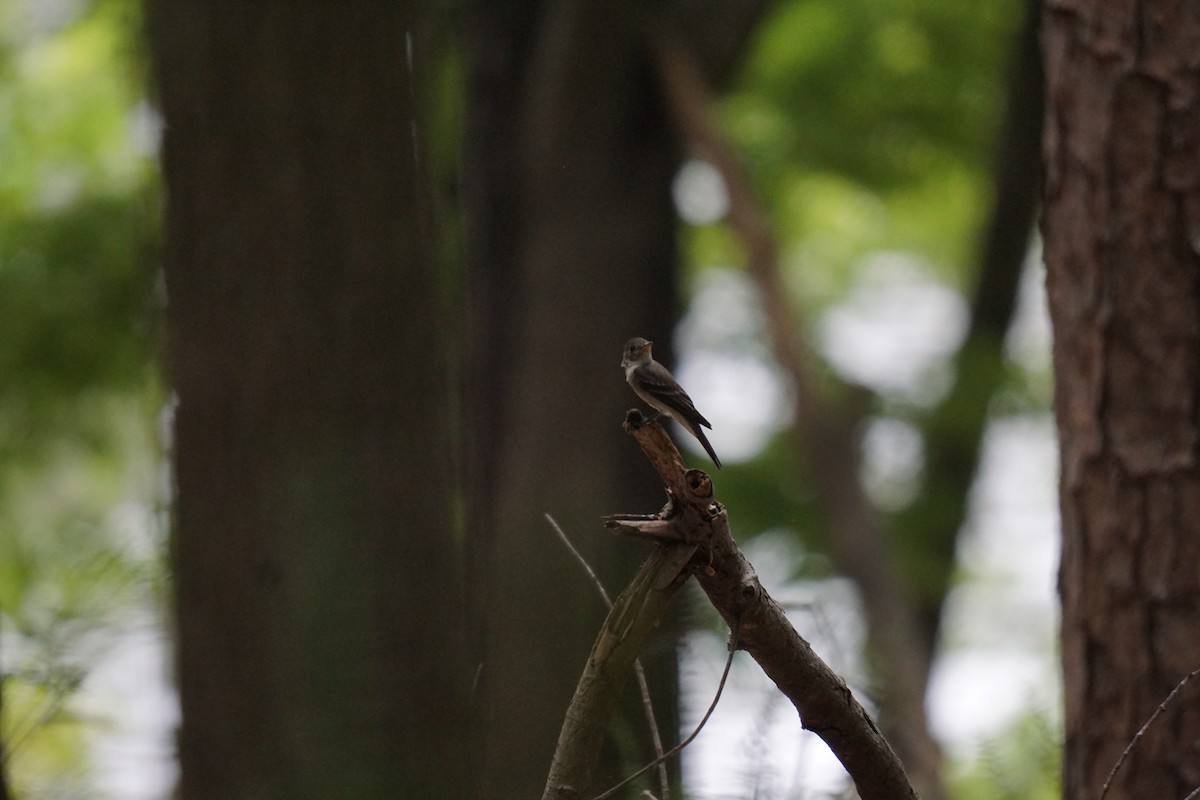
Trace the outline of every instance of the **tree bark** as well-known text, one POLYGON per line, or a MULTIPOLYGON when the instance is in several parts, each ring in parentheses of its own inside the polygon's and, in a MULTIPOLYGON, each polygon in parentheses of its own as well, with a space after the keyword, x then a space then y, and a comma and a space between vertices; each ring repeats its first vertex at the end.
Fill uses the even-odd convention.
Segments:
POLYGON ((183 718, 179 736, 182 798, 409 797, 461 799, 474 791, 471 762, 461 749, 471 671, 465 656, 459 530, 454 518, 460 483, 454 462, 453 380, 447 348, 457 339, 459 322, 446 301, 454 287, 440 256, 425 142, 429 119, 424 84, 430 14, 408 3, 240 4, 156 0, 147 7, 165 128, 163 157, 167 191, 165 266, 171 375, 178 400, 174 431, 177 667, 183 718))
MULTIPOLYGON (((1200 76, 1195 55, 1200 49, 1200 19, 1190 3, 1083 4, 1058 0, 1045 5, 1043 47, 1047 80, 1046 166, 1044 234, 1048 292, 1055 337, 1056 409, 1061 451, 1062 558, 1060 575, 1065 703, 1064 797, 1096 798, 1118 756, 1173 687, 1200 663, 1200 471, 1198 464, 1200 368, 1200 280, 1197 234, 1200 229, 1200 76)), ((1111 786, 1108 797, 1183 797, 1200 785, 1200 765, 1194 747, 1200 736, 1195 687, 1190 684, 1138 743, 1111 786)))

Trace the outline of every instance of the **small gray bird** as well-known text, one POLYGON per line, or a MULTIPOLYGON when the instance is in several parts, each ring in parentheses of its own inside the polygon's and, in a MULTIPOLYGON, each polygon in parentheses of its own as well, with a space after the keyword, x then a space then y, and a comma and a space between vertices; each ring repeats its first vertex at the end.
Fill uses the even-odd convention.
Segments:
POLYGON ((720 469, 721 463, 705 435, 701 426, 711 429, 711 425, 696 409, 691 399, 667 369, 652 358, 651 349, 653 343, 641 337, 634 337, 626 343, 621 364, 625 371, 626 379, 637 396, 654 408, 657 413, 651 420, 657 419, 659 415, 666 415, 674 419, 699 441, 716 466, 720 469))

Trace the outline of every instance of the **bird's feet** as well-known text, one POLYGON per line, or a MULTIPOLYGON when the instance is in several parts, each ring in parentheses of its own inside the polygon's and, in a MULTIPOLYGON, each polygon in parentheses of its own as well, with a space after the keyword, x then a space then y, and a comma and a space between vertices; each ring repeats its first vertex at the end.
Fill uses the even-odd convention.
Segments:
POLYGON ((626 417, 626 423, 635 429, 639 428, 657 421, 662 417, 662 413, 657 411, 647 416, 638 408, 628 410, 626 417))

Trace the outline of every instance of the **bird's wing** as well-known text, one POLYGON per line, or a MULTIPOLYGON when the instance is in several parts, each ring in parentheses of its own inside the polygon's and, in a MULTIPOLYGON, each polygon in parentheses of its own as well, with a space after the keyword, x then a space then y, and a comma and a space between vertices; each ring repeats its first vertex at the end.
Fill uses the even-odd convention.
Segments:
POLYGON ((638 374, 643 390, 655 396, 660 401, 688 421, 711 429, 711 425, 696 409, 693 402, 667 369, 657 362, 653 362, 639 370, 638 374))

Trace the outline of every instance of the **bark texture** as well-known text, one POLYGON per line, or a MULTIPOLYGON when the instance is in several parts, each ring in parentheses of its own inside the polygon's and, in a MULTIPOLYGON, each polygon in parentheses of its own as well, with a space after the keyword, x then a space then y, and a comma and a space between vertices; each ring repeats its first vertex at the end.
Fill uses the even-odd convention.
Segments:
MULTIPOLYGON (((1066 718, 1064 797, 1097 798, 1110 769, 1130 740, 1179 680, 1200 665, 1200 466, 1196 461, 1200 428, 1200 182, 1200 18, 1193 3, 1174 2, 1079 3, 1056 0, 1045 5, 1043 48, 1047 81, 1046 168, 1044 233, 1057 381, 1055 406, 1060 438, 1063 549, 1060 578, 1066 718)), ((1112 784, 1108 798, 1183 797, 1200 785, 1200 704, 1191 684, 1138 744, 1112 784)))
POLYGON ((465 656, 454 503, 460 492, 453 461, 452 380, 446 348, 456 337, 456 319, 446 302, 448 274, 440 267, 424 147, 423 67, 428 17, 406 3, 240 4, 159 0, 147 6, 165 129, 168 324, 170 368, 176 394, 174 462, 177 490, 174 554, 179 687, 183 713, 179 742, 182 798, 404 797, 462 799, 473 792, 472 767, 461 748, 471 671, 465 656))

